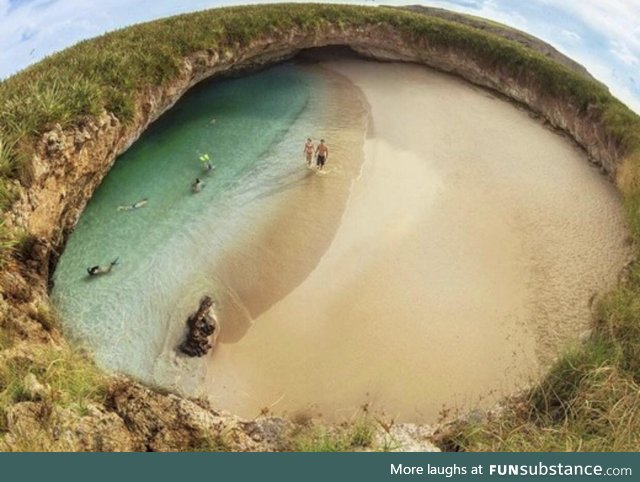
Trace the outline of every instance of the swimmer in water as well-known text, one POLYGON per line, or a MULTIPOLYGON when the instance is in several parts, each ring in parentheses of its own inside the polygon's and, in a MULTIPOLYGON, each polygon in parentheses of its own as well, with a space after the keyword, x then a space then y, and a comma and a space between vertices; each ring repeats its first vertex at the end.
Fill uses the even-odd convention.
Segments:
POLYGON ((204 154, 200 156, 199 155, 199 159, 203 164, 204 170, 208 173, 209 173, 215 169, 215 167, 212 163, 210 156, 208 154, 204 154))
POLYGON ((191 187, 193 192, 196 193, 200 192, 204 186, 204 183, 198 178, 197 177, 194 183, 193 183, 191 187))
POLYGON ((148 202, 148 200, 149 199, 145 198, 133 204, 125 206, 120 206, 116 209, 119 211, 129 211, 133 210, 138 209, 145 206, 148 202))
POLYGON ((106 274, 111 272, 112 268, 118 264, 118 258, 114 259, 108 266, 103 266, 97 265, 87 268, 87 272, 89 276, 94 276, 106 274))

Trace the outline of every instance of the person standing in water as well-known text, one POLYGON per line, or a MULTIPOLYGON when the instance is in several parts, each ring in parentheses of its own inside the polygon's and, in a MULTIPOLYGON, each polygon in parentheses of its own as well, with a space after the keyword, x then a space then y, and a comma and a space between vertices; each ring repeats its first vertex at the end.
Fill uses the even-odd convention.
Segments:
POLYGON ((323 170, 323 168, 328 158, 329 150, 325 143, 324 139, 321 139, 320 143, 316 150, 317 157, 316 158, 316 165, 319 170, 323 170))
POLYGON ((308 166, 310 166, 314 152, 314 145, 311 138, 308 138, 305 144, 304 149, 304 153, 306 156, 306 158, 308 166))

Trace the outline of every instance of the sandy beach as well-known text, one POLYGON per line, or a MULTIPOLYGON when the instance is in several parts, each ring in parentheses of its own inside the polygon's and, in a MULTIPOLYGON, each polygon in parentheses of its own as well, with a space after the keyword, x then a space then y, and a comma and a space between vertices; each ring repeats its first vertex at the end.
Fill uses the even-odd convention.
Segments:
MULTIPOLYGON (((206 382, 202 388, 216 406, 250 418, 266 406, 274 413, 307 411, 334 420, 349 416, 366 403, 398 420, 434 422, 444 410, 483 407, 529 383, 546 363, 585 329, 590 317, 589 298, 612 285, 627 256, 620 202, 614 188, 587 163, 584 154, 510 104, 455 78, 412 65, 339 60, 322 62, 321 67, 346 78, 362 92, 370 110, 363 165, 340 157, 340 148, 331 152, 327 174, 317 178, 309 200, 302 196, 296 210, 310 209, 307 201, 332 209, 323 192, 345 165, 359 165, 360 173, 351 182, 346 208, 313 216, 321 229, 326 216, 338 221, 322 242, 305 241, 299 256, 288 255, 279 272, 261 279, 286 280, 279 283, 247 283, 247 268, 233 264, 245 254, 230 256, 229 279, 237 279, 239 297, 256 303, 245 311, 250 321, 226 336, 224 315, 222 341, 208 358, 206 382)), ((300 249, 301 243, 292 243, 299 221, 288 206, 275 214, 267 242, 288 249, 300 249)), ((278 259, 264 262, 254 259, 265 271, 276 269, 278 259)))

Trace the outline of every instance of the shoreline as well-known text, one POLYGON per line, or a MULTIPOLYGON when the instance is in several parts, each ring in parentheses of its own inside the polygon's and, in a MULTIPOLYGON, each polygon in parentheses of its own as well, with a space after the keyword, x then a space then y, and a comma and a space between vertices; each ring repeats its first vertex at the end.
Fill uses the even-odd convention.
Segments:
MULTIPOLYGON (((302 153, 303 137, 292 154, 294 160, 300 159, 300 168, 296 167, 297 174, 303 181, 273 194, 252 214, 248 224, 257 230, 238 242, 230 243, 216 272, 238 301, 237 307, 231 307, 228 302, 220 311, 222 328, 218 344, 206 359, 207 372, 201 391, 210 397, 217 392, 211 379, 214 378, 227 386, 236 385, 220 381, 219 366, 224 360, 226 348, 242 343, 243 338, 255 328, 255 322, 308 278, 329 249, 347 208, 354 179, 359 175, 364 157, 362 149, 367 129, 367 113, 358 90, 341 75, 303 62, 298 66, 321 78, 326 92, 317 94, 301 122, 319 131, 313 139, 317 142, 321 136, 332 140, 329 162, 322 174, 306 166, 302 153), (348 115, 340 117, 335 115, 337 105, 348 115)), ((290 132, 282 142, 291 143, 290 132)))
MULTIPOLYGON (((279 143, 280 147, 287 145, 284 151, 270 155, 282 156, 290 155, 294 164, 299 157, 300 168, 296 167, 290 175, 295 181, 274 179, 274 188, 262 205, 256 207, 246 224, 257 231, 248 232, 241 240, 230 242, 215 271, 217 275, 242 303, 241 311, 254 320, 282 299, 303 282, 315 268, 330 247, 347 208, 353 183, 360 171, 363 159, 360 137, 366 130, 366 117, 359 97, 353 87, 340 75, 317 67, 303 64, 297 67, 307 70, 309 75, 320 77, 325 92, 317 94, 305 111, 279 143), (307 167, 301 152, 305 138, 300 139, 300 146, 292 139, 293 133, 305 128, 319 130, 314 139, 316 144, 321 137, 333 138, 335 155, 345 160, 327 166, 323 172, 318 172, 315 166, 307 167), (345 106, 349 115, 340 120, 332 113, 336 105, 345 106), (328 101, 329 106, 321 104, 328 101)), ((242 333, 231 334, 228 328, 220 334, 222 343, 233 343, 242 337, 242 333)))

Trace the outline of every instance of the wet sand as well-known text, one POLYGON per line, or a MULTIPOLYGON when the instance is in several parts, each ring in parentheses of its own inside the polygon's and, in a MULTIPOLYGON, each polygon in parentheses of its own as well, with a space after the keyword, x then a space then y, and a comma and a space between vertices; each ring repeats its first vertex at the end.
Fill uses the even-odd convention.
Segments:
POLYGON ((288 134, 281 144, 294 147, 276 147, 273 155, 288 156, 300 167, 289 179, 272 178, 273 187, 264 197, 259 206, 252 207, 245 224, 249 227, 247 235, 230 241, 221 263, 215 269, 216 276, 220 277, 231 296, 226 300, 218 298, 224 305, 224 329, 220 334, 222 343, 234 343, 240 341, 253 322, 273 305, 286 296, 312 272, 328 249, 338 229, 349 198, 351 185, 360 172, 363 160, 363 141, 366 135, 368 116, 366 101, 360 90, 342 76, 314 65, 300 66, 310 74, 321 78, 326 91, 312 97, 304 118, 298 123, 309 125, 305 135, 332 138, 336 157, 342 159, 320 176, 312 167, 307 166, 302 150, 306 138, 290 139, 288 134))
MULTIPOLYGON (((260 300, 260 308, 248 309, 252 327, 225 338, 208 359, 205 391, 216 406, 250 418, 267 406, 274 413, 306 411, 334 420, 350 415, 366 402, 400 420, 434 422, 443 408, 462 409, 485 406, 529 382, 549 360, 588 326, 590 296, 611 286, 627 257, 620 202, 614 188, 587 163, 584 155, 566 140, 544 128, 511 105, 461 81, 417 66, 345 60, 326 62, 321 66, 348 79, 363 92, 370 107, 369 135, 364 144, 365 160, 359 175, 353 183, 347 205, 330 242, 296 242, 298 220, 284 204, 268 217, 275 220, 266 242, 304 250, 297 256, 255 262, 265 271, 309 273, 279 285, 278 296, 269 291, 270 284, 242 282, 253 273, 245 268, 231 270, 242 287, 240 299, 260 300), (307 255, 315 267, 308 271, 307 255)), ((330 172, 315 180, 328 184, 344 163, 336 149, 329 158, 330 172)), ((326 207, 317 220, 333 215, 330 202, 320 194, 315 201, 326 207)), ((295 209, 308 209, 303 193, 295 209)), ((244 247, 229 260, 242 259, 244 247)))

